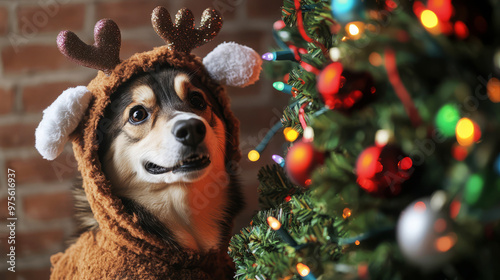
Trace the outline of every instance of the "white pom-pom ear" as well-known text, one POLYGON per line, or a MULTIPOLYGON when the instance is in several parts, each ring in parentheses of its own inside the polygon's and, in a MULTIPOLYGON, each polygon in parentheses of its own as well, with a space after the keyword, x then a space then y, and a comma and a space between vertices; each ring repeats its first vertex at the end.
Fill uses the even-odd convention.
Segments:
POLYGON ((216 80, 218 83, 231 86, 244 87, 254 83, 259 79, 262 61, 260 55, 251 48, 232 42, 225 43, 219 45, 203 59, 203 63, 208 71, 212 79, 216 80))
POLYGON ((70 134, 74 131, 82 119, 87 109, 91 99, 91 92, 84 86, 79 86, 74 88, 70 88, 64 91, 49 107, 44 110, 42 120, 36 130, 35 135, 36 139, 35 146, 44 159, 53 160, 62 152, 70 134))

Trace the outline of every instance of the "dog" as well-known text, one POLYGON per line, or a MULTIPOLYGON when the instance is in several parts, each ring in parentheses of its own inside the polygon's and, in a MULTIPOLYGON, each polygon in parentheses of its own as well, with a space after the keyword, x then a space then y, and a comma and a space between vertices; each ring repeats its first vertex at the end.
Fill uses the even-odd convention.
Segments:
MULTIPOLYGON (((227 171, 225 161, 227 132, 220 107, 208 90, 195 76, 182 70, 167 68, 137 75, 122 85, 111 96, 111 102, 107 107, 99 124, 99 155, 104 173, 110 182, 113 194, 121 199, 127 212, 138 217, 141 227, 146 231, 157 236, 170 245, 200 251, 206 251, 220 247, 223 233, 229 230, 223 221, 234 217, 243 206, 237 176, 227 171)), ((79 227, 78 232, 99 231, 99 225, 93 216, 84 191, 80 186, 74 189, 76 212, 79 227)))

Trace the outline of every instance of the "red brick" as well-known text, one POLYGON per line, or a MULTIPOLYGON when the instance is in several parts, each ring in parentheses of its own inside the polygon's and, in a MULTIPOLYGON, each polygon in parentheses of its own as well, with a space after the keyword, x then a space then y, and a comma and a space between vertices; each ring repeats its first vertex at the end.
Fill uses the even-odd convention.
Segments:
POLYGON ((262 49, 262 40, 267 36, 266 32, 246 29, 241 30, 232 32, 222 32, 212 41, 194 50, 193 53, 201 57, 203 57, 211 51, 219 44, 223 42, 235 42, 239 44, 245 45, 252 48, 259 53, 266 51, 262 49))
MULTIPOLYGON (((7 197, 0 199, 0 220, 4 220, 7 218, 11 217, 8 213, 8 201, 7 197)), ((17 201, 13 201, 14 203, 17 201)), ((6 190, 5 192, 7 192, 6 190)))
POLYGON ((62 5, 57 3, 56 1, 45 2, 39 2, 39 5, 21 6, 17 9, 18 28, 22 33, 24 29, 30 32, 44 32, 51 31, 70 30, 74 31, 81 30, 84 24, 85 12, 85 4, 74 4, 62 5), (49 5, 45 3, 56 3, 49 5))
POLYGON ((4 73, 8 74, 19 73, 24 74, 38 72, 46 70, 50 70, 65 69, 75 67, 76 64, 71 62, 61 54, 54 43, 53 45, 30 45, 20 46, 16 48, 10 47, 10 46, 2 50, 2 58, 4 69, 4 73))
POLYGON ((73 82, 58 82, 54 83, 40 84, 33 86, 25 87, 23 90, 23 94, 22 99, 24 111, 29 112, 37 112, 41 111, 51 105, 62 92, 68 88, 78 86, 73 82))
POLYGON ((116 22, 121 29, 145 26, 151 26, 151 13, 156 6, 165 5, 165 2, 157 0, 131 0, 127 1, 118 1, 106 3, 107 2, 97 3, 96 8, 97 14, 97 18, 109 18, 116 22))
MULTIPOLYGON (((184 0, 182 3, 182 7, 187 7, 192 11, 195 18, 195 23, 199 24, 201 17, 202 13, 206 8, 211 7, 218 10, 222 14, 224 21, 230 20, 235 18, 238 9, 244 9, 244 5, 245 1, 243 0, 214 0, 210 2, 206 3, 198 0, 184 0)), ((178 11, 171 11, 171 13, 175 13, 178 11)))
MULTIPOLYGON (((64 241, 65 236, 63 230, 55 230, 35 232, 23 233, 16 229, 15 243, 16 251, 16 256, 20 257, 28 255, 32 255, 42 253, 51 253, 60 248, 64 241)), ((2 234, 0 237, 2 244, 8 244, 9 233, 7 232, 6 234, 2 234)))
POLYGON ((277 20, 281 19, 282 10, 281 9, 283 1, 256 0, 255 0, 250 1, 246 1, 247 7, 247 12, 249 17, 252 18, 262 19, 265 18, 273 20, 277 20))
POLYGON ((0 35, 4 35, 7 33, 8 29, 8 12, 6 7, 0 7, 0 35))
POLYGON ((70 192, 60 192, 62 193, 46 194, 39 194, 35 195, 25 196, 23 200, 25 216, 32 219, 43 220, 49 220, 61 218, 71 217, 73 213, 73 202, 72 197, 70 192))
POLYGON ((26 280, 45 279, 49 279, 50 277, 50 267, 48 266, 45 268, 40 268, 32 269, 20 268, 16 267, 16 272, 14 273, 11 272, 6 270, 5 268, 5 272, 0 272, 0 279, 11 280, 26 280))
POLYGON ((72 155, 63 153, 55 161, 48 161, 39 156, 33 158, 21 159, 13 159, 7 161, 7 167, 15 170, 17 175, 16 180, 18 185, 25 183, 58 181, 73 178, 76 176, 76 161, 72 155))
POLYGON ((14 124, 10 125, 6 125, 0 126, 0 147, 6 147, 4 148, 27 146, 34 146, 35 141, 35 137, 34 135, 37 124, 14 124))
POLYGON ((13 112, 14 102, 14 91, 11 89, 1 89, 0 87, 0 101, 1 99, 0 106, 0 115, 7 114, 11 112, 13 112))
POLYGON ((52 230, 50 231, 37 232, 29 233, 20 233, 16 236, 17 242, 16 251, 20 256, 40 253, 47 252, 53 252, 61 247, 64 242, 64 232, 61 230, 52 230))
MULTIPOLYGON (((138 40, 126 40, 122 42, 122 46, 120 52, 120 54, 121 58, 125 59, 136 53, 141 52, 143 52, 151 50, 155 47, 164 45, 163 39, 162 41, 160 38, 159 42, 149 42, 138 40)), ((152 32, 154 32, 153 30, 152 28, 152 32)))
POLYGON ((228 95, 232 98, 237 98, 241 96, 255 96, 260 94, 260 91, 262 87, 262 83, 260 82, 256 82, 255 84, 242 88, 232 87, 228 87, 227 90, 228 95))

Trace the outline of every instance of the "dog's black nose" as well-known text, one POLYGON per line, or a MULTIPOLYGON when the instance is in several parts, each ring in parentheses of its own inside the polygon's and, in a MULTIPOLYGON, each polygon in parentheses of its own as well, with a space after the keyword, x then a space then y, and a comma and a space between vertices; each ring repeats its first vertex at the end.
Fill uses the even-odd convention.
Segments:
POLYGON ((185 145, 190 146, 195 146, 204 140, 206 132, 206 128, 204 123, 198 119, 193 118, 185 120, 180 120, 175 123, 172 129, 172 132, 177 141, 185 145))

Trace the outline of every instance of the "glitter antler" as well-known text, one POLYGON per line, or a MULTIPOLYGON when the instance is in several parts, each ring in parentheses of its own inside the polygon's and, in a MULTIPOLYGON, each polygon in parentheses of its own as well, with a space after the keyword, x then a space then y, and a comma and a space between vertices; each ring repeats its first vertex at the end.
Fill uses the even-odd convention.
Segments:
POLYGON ((113 69, 116 65, 120 63, 120 59, 119 55, 121 43, 121 36, 120 31, 115 22, 109 19, 102 19, 96 23, 94 30, 94 39, 95 43, 92 45, 87 45, 74 33, 70 31, 64 31, 60 32, 57 38, 57 44, 60 51, 68 58, 83 66, 108 72, 113 69))
POLYGON ((193 49, 206 43, 214 38, 218 33, 222 26, 222 18, 218 11, 214 9, 208 8, 203 12, 199 29, 195 28, 194 19, 192 12, 185 8, 178 11, 175 18, 175 25, 171 20, 168 10, 163 7, 159 6, 154 9, 152 16, 152 24, 156 32, 167 44, 171 48, 177 51, 188 53, 193 49))

